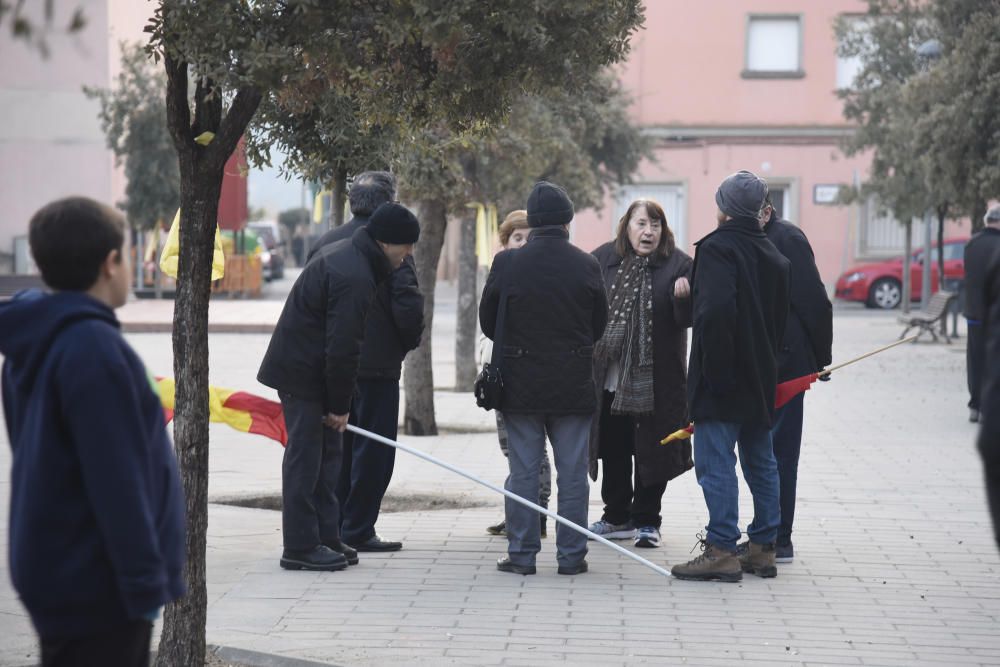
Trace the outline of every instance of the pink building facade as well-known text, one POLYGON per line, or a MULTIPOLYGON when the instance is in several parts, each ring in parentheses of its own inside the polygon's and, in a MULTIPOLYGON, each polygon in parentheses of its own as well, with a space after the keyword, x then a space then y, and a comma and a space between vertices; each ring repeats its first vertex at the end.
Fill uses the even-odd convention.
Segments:
MULTIPOLYGON (((632 116, 655 142, 655 160, 643 163, 631 184, 608 196, 602 211, 580 211, 573 229, 573 242, 588 250, 609 239, 627 203, 638 197, 651 197, 662 203, 679 246, 693 254, 693 243, 716 227, 714 192, 725 176, 745 168, 765 178, 784 217, 799 225, 811 240, 823 279, 830 287, 839 273, 854 261, 901 254, 904 233, 896 221, 879 217, 874 204, 843 206, 832 203, 839 187, 864 180, 869 163, 865 157, 846 158, 839 145, 852 129, 844 120, 835 90, 849 84, 858 64, 837 57, 833 22, 840 16, 862 15, 867 5, 860 0, 767 0, 689 3, 678 0, 653 0, 646 3, 646 28, 634 37, 629 61, 621 68, 621 80, 633 98, 632 116)), ((949 229, 949 235, 968 234, 968 225, 949 229)))

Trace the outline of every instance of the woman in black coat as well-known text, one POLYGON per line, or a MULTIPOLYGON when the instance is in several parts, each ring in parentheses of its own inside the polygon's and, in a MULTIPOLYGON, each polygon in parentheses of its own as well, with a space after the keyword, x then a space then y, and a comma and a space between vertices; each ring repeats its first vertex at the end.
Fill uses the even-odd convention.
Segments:
POLYGON ((603 460, 602 498, 606 506, 602 518, 590 526, 590 530, 609 539, 634 539, 637 547, 656 547, 660 546, 661 502, 668 481, 693 467, 690 441, 660 446, 662 437, 688 424, 686 401, 687 328, 691 325, 690 275, 692 259, 676 247, 662 209, 655 201, 639 199, 631 204, 619 224, 616 239, 593 251, 601 266, 609 303, 609 324, 595 351, 594 374, 601 408, 593 422, 590 444, 590 475, 596 481, 599 458, 603 460))

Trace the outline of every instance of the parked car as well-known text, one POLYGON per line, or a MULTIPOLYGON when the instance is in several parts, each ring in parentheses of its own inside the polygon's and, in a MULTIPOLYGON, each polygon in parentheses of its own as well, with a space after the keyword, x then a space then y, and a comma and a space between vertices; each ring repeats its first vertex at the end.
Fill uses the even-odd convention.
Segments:
MULTIPOLYGON (((870 308, 893 309, 901 303, 902 291, 903 257, 852 266, 839 277, 836 283, 835 297, 845 300, 863 302, 870 308)), ((944 248, 944 264, 945 280, 964 280, 964 248, 968 238, 945 239, 944 248)), ((911 266, 911 301, 921 299, 923 263, 923 249, 913 252, 911 266)), ((938 290, 938 248, 935 242, 931 255, 931 283, 932 293, 938 290)))
POLYGON ((281 231, 279 223, 271 221, 255 221, 248 224, 248 228, 257 234, 261 248, 260 254, 263 279, 267 281, 283 278, 285 261, 284 252, 285 244, 281 236, 281 231))

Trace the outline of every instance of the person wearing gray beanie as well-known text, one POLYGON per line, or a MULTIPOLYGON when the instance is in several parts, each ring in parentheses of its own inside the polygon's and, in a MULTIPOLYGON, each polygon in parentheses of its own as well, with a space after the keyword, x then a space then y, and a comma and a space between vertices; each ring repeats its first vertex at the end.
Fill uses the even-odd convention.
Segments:
POLYGON ((720 185, 716 192, 715 199, 720 212, 731 218, 754 218, 759 220, 768 194, 768 186, 764 180, 751 172, 745 170, 741 170, 727 177, 720 185))

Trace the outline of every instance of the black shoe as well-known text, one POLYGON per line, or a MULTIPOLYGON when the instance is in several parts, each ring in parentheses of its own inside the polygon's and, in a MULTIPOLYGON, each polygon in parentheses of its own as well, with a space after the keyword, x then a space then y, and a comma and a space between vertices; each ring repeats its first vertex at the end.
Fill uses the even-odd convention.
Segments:
POLYGON ((376 534, 366 541, 356 544, 350 545, 359 552, 389 552, 401 550, 403 546, 401 542, 395 541, 384 541, 376 534))
POLYGON ((347 568, 348 562, 344 555, 335 551, 324 545, 320 545, 309 551, 284 550, 280 562, 280 567, 289 570, 337 571, 347 568))
POLYGON ((547 537, 547 517, 544 515, 540 515, 540 537, 544 538, 547 537))
POLYGON ((512 562, 509 557, 505 555, 497 560, 497 569, 502 572, 513 573, 523 575, 532 575, 536 574, 536 569, 535 565, 527 566, 518 565, 512 562))
POLYGON ((589 568, 586 560, 581 560, 580 562, 574 565, 563 566, 563 565, 558 566, 557 572, 561 575, 575 575, 588 572, 589 568))
POLYGON ((506 535, 506 529, 505 520, 501 520, 500 522, 494 525, 488 526, 486 530, 488 534, 499 536, 506 535))
POLYGON ((356 550, 339 540, 335 542, 328 542, 324 545, 330 548, 330 549, 343 555, 349 565, 357 565, 359 562, 358 554, 356 550))

